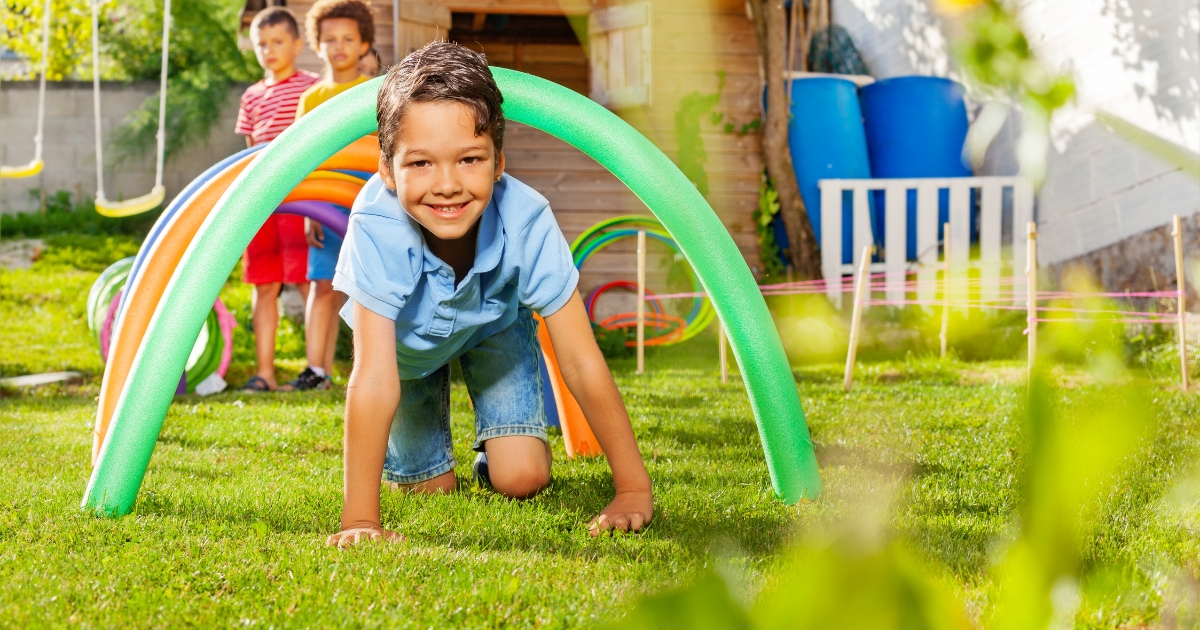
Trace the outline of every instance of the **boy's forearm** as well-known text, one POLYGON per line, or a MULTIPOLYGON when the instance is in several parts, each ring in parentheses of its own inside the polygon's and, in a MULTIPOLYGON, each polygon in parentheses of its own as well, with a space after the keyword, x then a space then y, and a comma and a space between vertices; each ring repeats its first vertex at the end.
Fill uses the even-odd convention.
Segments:
POLYGON ((395 358, 394 322, 372 312, 355 302, 353 306, 354 330, 354 364, 347 391, 344 425, 344 501, 341 523, 343 530, 359 527, 380 527, 380 485, 390 427, 400 400, 400 384, 395 358))
POLYGON ((394 380, 390 386, 381 378, 355 373, 348 384, 344 425, 344 501, 341 521, 342 529, 380 525, 380 488, 389 430, 399 401, 399 382, 394 380))
POLYGON ((615 384, 601 356, 598 366, 585 363, 576 369, 563 369, 563 375, 569 390, 576 399, 608 460, 612 471, 616 492, 650 492, 651 484, 628 415, 615 384), (590 374, 591 378, 582 378, 582 374, 590 374))
POLYGON ((617 492, 650 492, 650 480, 640 453, 625 406, 605 361, 595 341, 581 298, 577 294, 558 312, 545 319, 566 385, 579 404, 609 462, 617 492))

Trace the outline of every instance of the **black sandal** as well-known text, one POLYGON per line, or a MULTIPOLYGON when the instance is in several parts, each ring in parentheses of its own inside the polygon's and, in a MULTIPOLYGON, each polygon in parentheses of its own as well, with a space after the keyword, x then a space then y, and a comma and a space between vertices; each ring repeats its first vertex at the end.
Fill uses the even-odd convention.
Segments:
POLYGON ((255 393, 272 391, 268 382, 260 376, 255 375, 248 380, 240 390, 255 393))

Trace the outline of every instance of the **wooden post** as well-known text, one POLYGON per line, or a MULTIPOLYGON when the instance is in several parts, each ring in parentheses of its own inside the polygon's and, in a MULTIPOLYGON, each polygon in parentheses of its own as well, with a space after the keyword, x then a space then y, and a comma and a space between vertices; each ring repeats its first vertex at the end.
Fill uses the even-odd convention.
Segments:
POLYGON ((1173 239, 1177 285, 1178 336, 1181 366, 1181 383, 1183 391, 1189 391, 1189 364, 1187 352, 1186 319, 1186 282, 1183 265, 1182 225, 1180 215, 1174 215, 1172 235, 1173 239))
POLYGON ((718 317, 718 336, 719 352, 720 372, 721 384, 729 384, 727 359, 727 344, 726 337, 722 321, 718 317))
POLYGON ((1027 246, 1027 263, 1026 267, 1027 285, 1027 324, 1028 346, 1028 370, 1031 377, 1035 363, 1037 347, 1037 315, 1038 311, 1037 292, 1037 251, 1036 242, 1037 236, 1036 223, 1031 221, 1027 226, 1028 241, 1027 246))
POLYGON ((849 392, 852 386, 854 368, 861 324, 861 316, 869 282, 870 263, 873 246, 868 245, 863 247, 855 288, 848 350, 844 374, 844 390, 849 392))
POLYGON ((941 327, 939 335, 940 345, 940 357, 945 360, 948 350, 948 332, 950 305, 951 253, 950 223, 946 221, 943 225, 943 253, 944 259, 943 270, 943 302, 941 327))
POLYGON ((393 47, 394 51, 393 58, 393 65, 399 65, 403 58, 401 39, 401 0, 393 0, 393 9, 392 13, 393 21, 393 47))
POLYGON ((636 374, 644 374, 645 311, 646 255, 646 230, 639 230, 637 236, 637 350, 637 363, 636 374))

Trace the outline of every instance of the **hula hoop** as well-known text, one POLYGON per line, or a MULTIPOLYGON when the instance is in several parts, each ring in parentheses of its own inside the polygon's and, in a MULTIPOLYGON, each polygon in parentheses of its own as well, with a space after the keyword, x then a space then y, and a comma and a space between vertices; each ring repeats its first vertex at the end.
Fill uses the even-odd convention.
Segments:
MULTIPOLYGON (((595 324, 594 305, 596 300, 604 293, 615 288, 627 288, 636 291, 637 283, 630 281, 613 281, 600 286, 592 290, 584 299, 585 307, 589 319, 595 324)), ((662 314, 662 309, 661 302, 651 291, 647 290, 646 297, 657 314, 662 314)))
MULTIPOLYGON (((666 328, 668 324, 675 324, 674 328, 667 333, 645 340, 644 344, 648 346, 669 345, 677 341, 676 337, 681 336, 686 324, 683 319, 672 315, 656 315, 646 314, 646 324, 657 328, 666 328)), ((602 327, 608 330, 635 328, 637 324, 636 314, 622 313, 607 318, 601 323, 602 327)), ((636 347, 636 341, 625 341, 626 347, 636 347)))
POLYGON ((113 296, 121 292, 134 262, 134 257, 128 257, 114 263, 105 269, 94 282, 89 291, 86 307, 86 314, 88 329, 92 332, 96 342, 100 343, 101 322, 100 318, 101 310, 112 301, 113 296))
MULTIPOLYGON (((577 268, 581 268, 589 257, 618 240, 636 236, 639 230, 620 229, 609 232, 602 231, 623 224, 640 224, 652 227, 662 227, 656 219, 633 215, 605 220, 590 228, 573 241, 572 249, 577 268)), ((698 297, 693 299, 693 307, 686 318, 687 324, 683 334, 666 345, 688 340, 699 334, 709 326, 716 317, 708 298, 698 297)), ((680 249, 670 235, 655 229, 646 230, 647 235, 669 246, 678 253, 680 249)), ((702 292, 699 280, 693 270, 689 269, 696 293, 702 292)))
POLYGON ((571 244, 570 248, 574 253, 578 246, 586 241, 594 234, 611 226, 628 223, 646 225, 653 228, 662 229, 663 225, 657 218, 649 216, 639 215, 623 215, 603 220, 597 223, 580 234, 571 244))
MULTIPOLYGON (((186 391, 193 391, 200 382, 215 372, 223 378, 230 363, 223 358, 233 359, 233 329, 239 324, 219 298, 192 349, 192 353, 186 367, 186 391)), ((108 361, 108 351, 113 339, 113 325, 117 318, 126 277, 133 262, 133 256, 109 265, 92 285, 89 295, 89 306, 88 319, 92 322, 98 322, 94 329, 102 360, 108 361), (108 307, 102 306, 107 298, 108 307)))

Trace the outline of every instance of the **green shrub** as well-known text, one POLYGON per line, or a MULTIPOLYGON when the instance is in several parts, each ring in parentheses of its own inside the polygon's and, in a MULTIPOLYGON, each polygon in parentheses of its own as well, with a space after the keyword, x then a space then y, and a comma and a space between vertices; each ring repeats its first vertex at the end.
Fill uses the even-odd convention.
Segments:
POLYGON ((608 359, 617 359, 628 358, 634 354, 634 349, 625 345, 631 338, 628 329, 607 330, 593 323, 593 332, 603 355, 608 359))
POLYGON ((48 235, 45 240, 47 246, 45 251, 36 263, 40 265, 59 265, 86 271, 101 272, 116 261, 136 254, 140 246, 140 239, 123 235, 100 235, 63 233, 48 235))
MULTIPOLYGON (((107 218, 96 213, 92 199, 74 200, 71 192, 61 190, 46 196, 45 212, 20 213, 0 216, 0 238, 37 238, 53 234, 126 235, 144 237, 160 213, 156 211, 125 218, 107 218)), ((40 191, 30 191, 31 197, 40 202, 40 191)))

